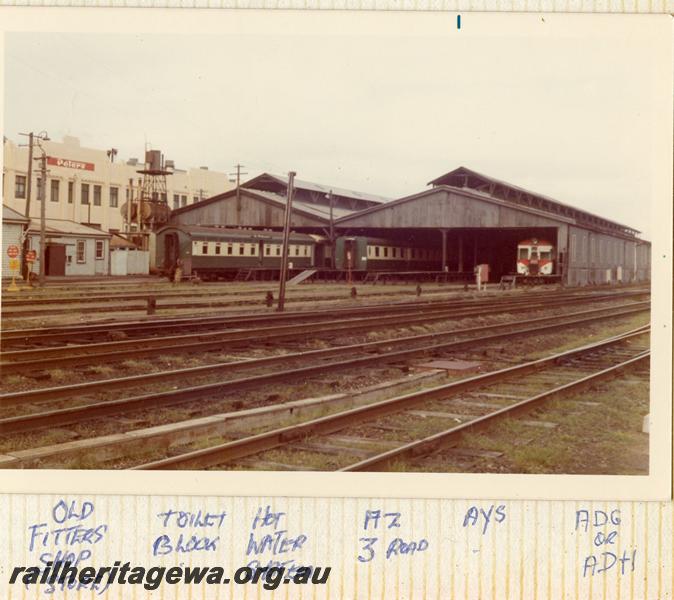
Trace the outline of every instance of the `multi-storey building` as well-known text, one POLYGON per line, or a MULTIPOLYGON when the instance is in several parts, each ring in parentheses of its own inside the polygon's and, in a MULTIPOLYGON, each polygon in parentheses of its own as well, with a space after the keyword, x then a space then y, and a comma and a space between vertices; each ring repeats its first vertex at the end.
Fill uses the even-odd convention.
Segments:
MULTIPOLYGON (((134 158, 123 160, 116 156, 116 152, 82 147, 76 137, 65 137, 62 142, 44 141, 40 143, 47 156, 46 218, 68 220, 89 225, 113 232, 124 232, 124 221, 120 210, 128 198, 131 180, 136 189, 141 176, 137 171, 144 169, 144 162, 134 158)), ((165 199, 171 209, 183 207, 201 200, 224 192, 234 187, 225 173, 213 171, 205 167, 182 169, 167 160, 166 165, 173 173, 167 177, 165 199)), ((28 149, 10 140, 4 139, 3 181, 3 203, 21 214, 25 214, 28 189, 28 149)), ((30 210, 30 218, 40 218, 39 188, 42 184, 40 174, 40 160, 34 160, 30 210)), ((41 158, 42 152, 37 146, 34 151, 34 158, 41 158)))

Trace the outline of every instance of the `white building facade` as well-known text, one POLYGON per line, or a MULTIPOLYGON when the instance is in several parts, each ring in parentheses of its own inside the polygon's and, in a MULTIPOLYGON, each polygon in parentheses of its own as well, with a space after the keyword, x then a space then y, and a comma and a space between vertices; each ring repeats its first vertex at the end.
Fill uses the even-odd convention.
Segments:
MULTIPOLYGON (((48 157, 46 196, 46 218, 72 221, 97 227, 105 231, 124 232, 124 222, 120 210, 128 196, 131 179, 136 189, 141 176, 137 171, 144 168, 143 158, 122 160, 114 156, 109 156, 108 151, 82 147, 76 137, 65 137, 62 142, 48 141, 40 142, 48 157)), ((186 169, 174 168, 172 175, 167 176, 167 186, 166 201, 171 209, 185 206, 233 188, 226 174, 202 167, 186 169)), ((3 179, 3 203, 23 215, 26 209, 27 194, 28 148, 22 147, 10 140, 4 139, 3 179)), ((35 160, 33 166, 30 217, 40 218, 39 188, 40 182, 40 160, 35 160)), ((34 158, 42 157, 41 149, 35 147, 34 158)))

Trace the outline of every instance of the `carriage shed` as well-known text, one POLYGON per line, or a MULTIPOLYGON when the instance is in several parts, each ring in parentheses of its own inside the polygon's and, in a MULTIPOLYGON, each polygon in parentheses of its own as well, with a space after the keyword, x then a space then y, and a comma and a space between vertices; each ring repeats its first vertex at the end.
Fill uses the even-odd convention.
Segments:
MULTIPOLYGON (((157 266, 170 273, 177 265, 178 257, 182 261, 183 275, 188 276, 199 273, 200 269, 208 271, 231 268, 278 268, 282 252, 282 235, 276 232, 258 230, 178 225, 168 225, 157 232, 157 266)), ((293 232, 289 239, 289 269, 304 269, 312 266, 315 256, 315 236, 293 232)))
POLYGON ((499 281, 502 276, 516 273, 517 245, 522 240, 534 238, 551 242, 554 247, 554 271, 567 285, 579 285, 622 282, 643 281, 650 279, 650 244, 638 238, 636 230, 570 206, 547 197, 481 174, 461 166, 430 182, 431 189, 337 219, 336 224, 340 235, 356 236, 360 235, 391 239, 394 243, 433 247, 440 250, 437 269, 451 272, 472 272, 476 264, 490 265, 490 281, 499 281))

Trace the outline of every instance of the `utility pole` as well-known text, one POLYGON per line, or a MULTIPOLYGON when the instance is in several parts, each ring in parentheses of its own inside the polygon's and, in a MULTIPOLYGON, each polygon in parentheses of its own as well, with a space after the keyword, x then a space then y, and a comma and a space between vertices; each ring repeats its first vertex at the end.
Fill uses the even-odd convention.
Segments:
POLYGON ((39 280, 39 286, 43 287, 45 282, 46 264, 46 204, 47 168, 46 170, 47 159, 46 152, 41 148, 42 152, 41 163, 41 185, 39 190, 39 195, 41 200, 40 215, 40 257, 39 280))
POLYGON ((334 202, 333 193, 331 189, 328 194, 329 206, 330 211, 329 214, 329 240, 331 252, 331 259, 330 263, 333 270, 335 269, 335 247, 334 224, 334 219, 333 214, 334 202))
MULTIPOLYGON (((25 217, 30 219, 30 208, 32 188, 32 175, 33 155, 34 133, 31 132, 27 134, 21 133, 19 135, 27 135, 29 139, 28 148, 28 164, 26 188, 26 196, 25 217)), ((26 231, 26 235, 23 240, 21 258, 21 272, 26 280, 28 279, 29 273, 26 260, 25 259, 28 249, 30 240, 26 231)), ((30 228, 30 224, 29 222, 28 228, 30 228)))
MULTIPOLYGON (((236 171, 236 204, 237 216, 239 216, 242 208, 241 204, 240 187, 240 183, 241 175, 245 175, 248 173, 240 170, 245 167, 245 165, 237 164, 235 165, 236 171)), ((231 176, 235 174, 230 174, 231 176)))
POLYGON ((281 262, 280 269, 280 282, 278 306, 277 310, 282 313, 284 309, 286 283, 288 264, 290 227, 291 225, 292 201, 294 192, 293 187, 296 172, 292 171, 288 173, 288 183, 284 222, 283 241, 281 262))

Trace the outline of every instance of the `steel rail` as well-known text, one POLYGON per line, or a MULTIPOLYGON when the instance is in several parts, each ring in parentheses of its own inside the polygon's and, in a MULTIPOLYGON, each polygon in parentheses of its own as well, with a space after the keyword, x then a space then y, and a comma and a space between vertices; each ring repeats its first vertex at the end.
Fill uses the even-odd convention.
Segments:
MULTIPOLYGON (((29 403, 48 401, 111 390, 174 380, 183 380, 214 373, 222 374, 276 365, 284 363, 312 359, 322 359, 353 352, 374 351, 397 344, 411 344, 476 333, 492 330, 502 330, 511 327, 516 327, 519 323, 502 323, 418 335, 393 338, 360 344, 286 354, 255 359, 250 359, 123 377, 12 393, 0 395, 0 406, 6 407, 29 403)), ((644 309, 615 312, 615 307, 579 311, 555 317, 542 317, 528 320, 528 324, 556 323, 555 328, 567 327, 605 319, 611 319, 644 312, 644 309), (574 317, 592 315, 589 319, 584 318, 573 320, 574 317), (598 313, 607 313, 613 311, 600 318, 598 313)), ((526 329, 524 333, 530 333, 532 329, 526 329)), ((518 335, 516 330, 512 336, 518 335)))
POLYGON ((301 423, 250 436, 237 440, 132 467, 130 470, 159 470, 175 468, 204 468, 243 458, 316 435, 325 435, 371 419, 395 413, 429 401, 441 399, 515 375, 522 375, 537 371, 566 358, 616 344, 647 333, 649 329, 644 330, 635 330, 597 342, 522 364, 471 377, 429 389, 411 393, 336 413, 301 423))
MULTIPOLYGON (((115 306, 112 310, 109 303, 104 304, 81 301, 79 306, 49 306, 39 309, 22 310, 12 309, 3 311, 5 318, 20 318, 59 314, 80 310, 89 313, 122 312, 145 311, 147 307, 146 303, 138 304, 127 304, 115 306)), ((221 308, 250 305, 251 301, 260 301, 259 295, 250 294, 248 298, 242 297, 238 299, 226 300, 212 300, 204 299, 204 301, 164 303, 157 299, 156 310, 188 309, 211 308, 221 308)), ((287 300, 296 303, 303 302, 325 302, 345 299, 345 292, 336 293, 328 295, 318 295, 314 294, 301 296, 294 295, 287 300)), ((415 294, 414 290, 402 291, 366 293, 365 297, 372 298, 400 295, 410 296, 415 294)), ((427 292, 430 295, 438 295, 446 293, 445 289, 427 292)), ((144 294, 144 299, 148 298, 152 293, 144 294)), ((117 301, 124 301, 124 298, 117 301)))
MULTIPOLYGON (((418 314, 370 317, 323 322, 316 322, 268 327, 263 331, 248 329, 196 333, 84 344, 4 352, 0 354, 0 370, 6 369, 14 373, 70 366, 82 366, 93 363, 120 361, 142 356, 156 356, 158 351, 165 353, 177 352, 181 353, 210 348, 222 349, 224 343, 233 346, 293 338, 301 334, 321 337, 327 333, 341 334, 385 327, 398 327, 479 316, 506 313, 521 306, 506 306, 506 307, 440 311, 429 314, 418 314)), ((549 302, 541 306, 526 304, 526 312, 544 309, 560 305, 568 305, 568 300, 558 303, 549 302)), ((618 306, 613 308, 649 308, 649 301, 618 306)))
MULTIPOLYGON (((111 312, 110 305, 95 305, 91 306, 86 305, 79 307, 50 307, 38 310, 4 310, 4 318, 19 319, 40 316, 48 316, 72 312, 80 308, 90 314, 111 312)), ((221 308, 250 305, 250 299, 233 300, 175 303, 170 304, 158 302, 156 306, 157 310, 213 308, 221 308)), ((336 294, 329 296, 318 296, 314 295, 302 296, 294 296, 288 300, 292 302, 319 302, 339 300, 345 296, 336 294)), ((146 303, 129 305, 116 306, 113 312, 124 312, 145 311, 147 307, 146 303)), ((374 293, 366 295, 370 297, 380 297, 400 294, 400 292, 393 293, 374 293)), ((446 292, 443 289, 436 292, 431 291, 429 295, 439 295, 446 292)), ((410 290, 409 295, 415 293, 410 290)), ((145 297, 153 295, 149 293, 145 297)), ((257 298, 250 296, 253 300, 257 298)))
MULTIPOLYGON (((444 351, 524 335, 568 327, 569 323, 561 323, 557 323, 472 338, 439 343, 423 347, 386 352, 372 356, 367 356, 297 368, 173 390, 113 400, 106 400, 90 404, 53 410, 0 419, 0 435, 36 430, 40 428, 58 426, 137 410, 168 406, 188 402, 218 393, 237 391, 254 388, 266 384, 284 382, 297 378, 301 379, 335 370, 354 369, 382 362, 390 362, 440 350, 444 351)), ((595 321, 596 317, 583 320, 585 323, 595 321)), ((611 314, 602 318, 612 318, 611 314)), ((645 330, 646 326, 639 329, 645 330)))
MULTIPOLYGON (((49 328, 22 333, 26 330, 12 330, 2 335, 3 344, 14 342, 47 342, 61 340, 70 341, 84 335, 108 334, 112 331, 120 331, 126 334, 159 331, 163 333, 185 329, 192 331, 203 327, 211 329, 218 327, 236 326, 274 324, 278 322, 291 324, 296 321, 305 322, 309 319, 323 319, 334 320, 336 315, 355 319, 364 314, 369 319, 380 313, 390 316, 397 314, 418 314, 459 309, 475 309, 484 302, 467 301, 453 302, 414 303, 391 305, 379 305, 375 308, 363 307, 348 309, 299 312, 295 311, 284 318, 284 313, 227 316, 186 318, 169 321, 140 322, 100 325, 89 327, 80 325, 61 329, 49 328)), ((533 299, 512 298, 486 304, 486 306, 499 306, 514 307, 531 305, 533 299)), ((613 297, 600 296, 589 299, 582 298, 560 299, 555 298, 554 302, 579 303, 616 299, 613 297)), ((533 302, 542 302, 544 299, 537 299, 533 302)))
MULTIPOLYGON (((28 342, 33 338, 42 341, 68 340, 79 335, 92 335, 96 333, 108 333, 112 330, 132 331, 136 332, 160 330, 170 330, 203 326, 234 324, 238 326, 242 324, 264 324, 278 322, 289 322, 311 318, 332 318, 337 314, 356 315, 384 312, 388 314, 414 310, 439 310, 453 308, 475 307, 483 303, 490 304, 542 301, 551 294, 541 292, 521 298, 506 297, 502 298, 487 297, 483 299, 459 300, 431 300, 416 302, 397 302, 389 304, 372 304, 355 307, 336 307, 328 309, 267 314, 253 313, 241 313, 225 315, 171 318, 167 317, 128 321, 101 321, 91 324, 85 324, 4 330, 1 335, 3 344, 19 341, 28 342)), ((598 301, 639 297, 650 294, 650 291, 638 292, 637 291, 604 294, 582 294, 574 293, 554 295, 554 299, 567 299, 571 302, 598 301)))
POLYGON ((525 412, 530 411, 546 401, 606 378, 614 376, 622 370, 650 358, 650 351, 645 351, 632 358, 592 374, 533 396, 511 405, 492 412, 430 436, 381 453, 338 470, 344 472, 381 470, 395 461, 418 458, 436 451, 443 447, 456 441, 462 434, 484 429, 492 425, 496 421, 504 418, 513 417, 525 412))
MULTIPOLYGON (((159 382, 166 382, 176 380, 188 380, 192 378, 215 373, 223 374, 292 362, 313 359, 323 359, 352 352, 369 352, 399 344, 413 344, 493 330, 499 331, 519 325, 518 323, 500 323, 433 333, 393 338, 360 344, 299 352, 261 358, 213 364, 89 382, 17 392, 0 395, 0 406, 8 407, 23 404, 54 400, 159 382)), ((615 307, 579 311, 555 317, 541 317, 528 320, 527 325, 537 324, 556 323, 556 327, 567 327, 605 319, 611 319, 644 312, 644 309, 615 312, 615 307), (593 315, 589 318, 574 319, 574 317, 593 315), (606 313, 612 311, 600 318, 599 313, 606 313)), ((532 329, 526 329, 524 333, 530 333, 532 329)))
MULTIPOLYGON (((37 305, 89 303, 145 300, 149 295, 153 295, 157 300, 187 297, 192 298, 196 296, 202 298, 229 296, 231 297, 252 295, 268 289, 273 282, 268 282, 265 284, 261 284, 255 288, 232 290, 227 286, 222 286, 222 289, 204 289, 194 290, 194 288, 178 290, 170 289, 166 290, 158 289, 150 289, 149 291, 135 292, 127 294, 108 294, 98 293, 84 296, 80 293, 76 295, 70 294, 43 294, 27 293, 19 299, 8 299, 3 302, 4 308, 37 305)), ((383 291, 367 295, 384 296, 399 292, 388 292, 383 291)), ((411 288, 408 293, 415 293, 411 288)), ((541 293, 553 293, 547 291, 541 293)))

